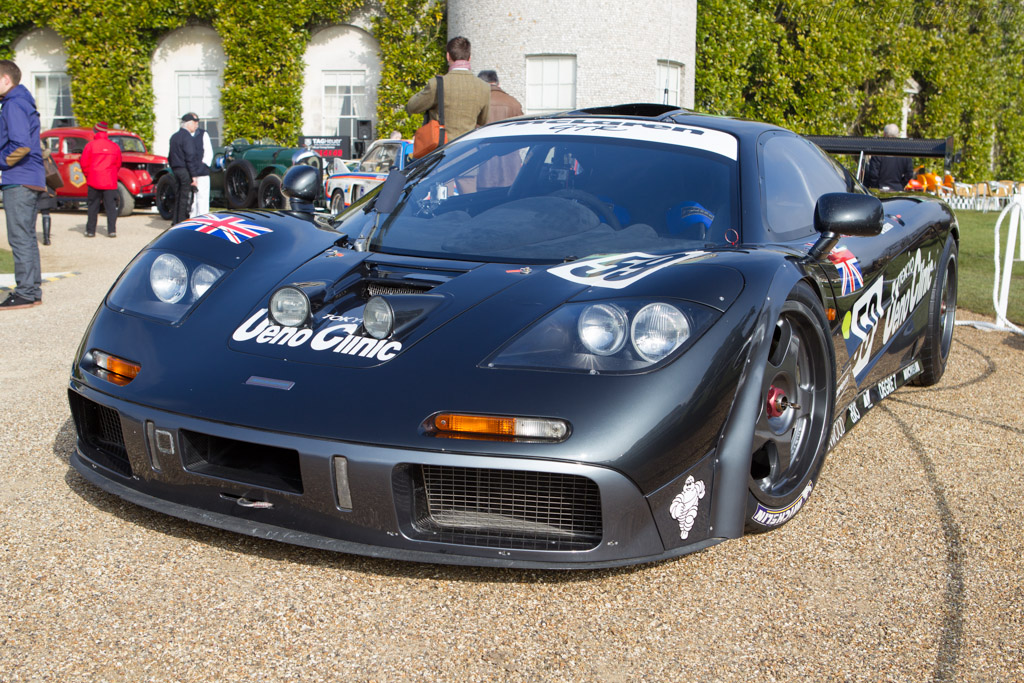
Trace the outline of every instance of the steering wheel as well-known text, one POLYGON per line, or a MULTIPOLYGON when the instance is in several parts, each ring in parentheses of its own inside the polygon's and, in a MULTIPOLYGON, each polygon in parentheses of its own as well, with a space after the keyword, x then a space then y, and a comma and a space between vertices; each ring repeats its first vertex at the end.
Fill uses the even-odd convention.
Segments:
POLYGON ((607 224, 615 230, 622 230, 622 225, 612 210, 607 203, 603 202, 596 196, 591 193, 582 190, 572 189, 562 189, 551 193, 547 196, 558 197, 578 201, 604 220, 607 224))

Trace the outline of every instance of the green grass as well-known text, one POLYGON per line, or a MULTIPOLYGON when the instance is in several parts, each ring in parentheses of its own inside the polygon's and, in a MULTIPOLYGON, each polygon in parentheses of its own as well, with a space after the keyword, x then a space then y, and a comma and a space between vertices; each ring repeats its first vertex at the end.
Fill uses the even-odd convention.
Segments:
POLYGON ((14 272, 14 265, 12 252, 0 248, 0 274, 8 274, 14 272))
MULTIPOLYGON (((994 229, 1000 212, 982 212, 961 210, 956 212, 960 228, 960 267, 958 297, 958 306, 980 314, 995 315, 992 297, 994 278, 994 229)), ((1024 263, 1017 263, 1013 266, 1008 305, 1007 318, 1016 324, 1024 324, 1024 263)), ((1009 214, 1004 220, 1000 230, 1001 245, 1000 266, 1002 271, 1010 219, 1009 214)), ((1019 253, 1019 238, 1015 252, 1019 253)))

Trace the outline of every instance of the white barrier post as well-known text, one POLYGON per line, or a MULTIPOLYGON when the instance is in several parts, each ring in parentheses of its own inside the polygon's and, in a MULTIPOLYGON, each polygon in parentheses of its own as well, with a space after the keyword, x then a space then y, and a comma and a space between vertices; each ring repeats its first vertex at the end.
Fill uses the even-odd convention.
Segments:
POLYGON ((1014 194, 1007 205, 1001 212, 997 220, 994 231, 994 263, 995 275, 993 289, 993 304, 996 314, 996 323, 969 321, 958 321, 957 324, 970 325, 980 329, 1008 331, 1024 335, 1024 331, 1008 320, 1007 315, 1012 266, 1015 261, 1024 261, 1024 195, 1014 194), (1006 216, 1010 217, 1005 256, 1001 267, 1000 260, 1001 244, 1000 229, 1006 216), (1019 241, 1019 258, 1014 258, 1015 249, 1019 241))

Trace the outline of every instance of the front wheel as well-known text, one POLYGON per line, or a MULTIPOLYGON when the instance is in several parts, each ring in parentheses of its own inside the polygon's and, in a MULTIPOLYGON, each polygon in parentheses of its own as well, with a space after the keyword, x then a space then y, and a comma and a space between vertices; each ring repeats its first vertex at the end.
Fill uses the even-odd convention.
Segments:
POLYGON ((835 374, 834 352, 828 332, 829 328, 822 304, 808 284, 798 283, 783 306, 774 330, 761 390, 761 409, 755 426, 749 478, 746 531, 763 532, 785 523, 797 513, 810 495, 828 449, 828 435, 834 412, 835 374))
POLYGON ((343 190, 337 189, 332 193, 330 204, 330 210, 332 215, 336 215, 342 212, 345 207, 345 195, 343 190))
POLYGON ((135 199, 123 183, 119 182, 117 187, 118 195, 117 205, 119 217, 129 216, 133 213, 135 205, 135 199))
POLYGON ((950 352, 955 321, 955 313, 957 298, 958 248, 951 234, 947 240, 930 296, 928 321, 925 329, 923 346, 921 355, 922 371, 912 382, 917 385, 929 386, 938 382, 944 373, 950 352))

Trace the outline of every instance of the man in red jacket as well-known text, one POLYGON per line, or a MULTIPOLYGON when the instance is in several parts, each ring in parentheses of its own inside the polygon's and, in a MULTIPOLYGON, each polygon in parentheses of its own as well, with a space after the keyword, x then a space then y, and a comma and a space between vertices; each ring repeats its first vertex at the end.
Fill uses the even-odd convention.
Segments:
POLYGON ((116 230, 118 186, 117 174, 121 166, 121 150, 115 143, 109 140, 107 124, 99 121, 94 128, 94 138, 85 147, 80 158, 80 164, 88 185, 88 214, 85 237, 94 237, 96 228, 99 207, 102 200, 107 218, 107 233, 110 238, 116 237, 116 230))

